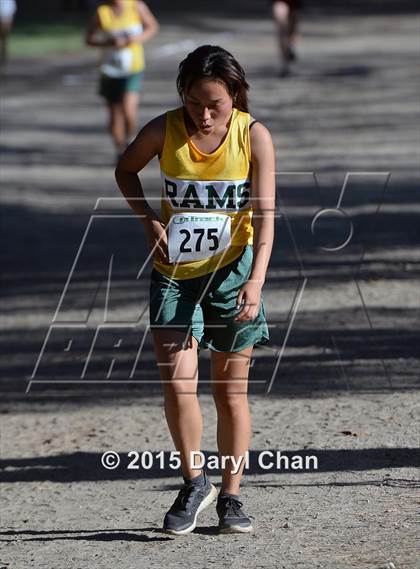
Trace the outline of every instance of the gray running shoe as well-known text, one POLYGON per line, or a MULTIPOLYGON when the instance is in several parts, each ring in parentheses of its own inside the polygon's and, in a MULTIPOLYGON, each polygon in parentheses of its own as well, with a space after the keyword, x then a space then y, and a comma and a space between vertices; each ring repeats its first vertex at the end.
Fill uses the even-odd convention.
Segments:
POLYGON ((203 471, 204 483, 200 484, 186 480, 175 501, 165 516, 163 526, 165 532, 176 535, 183 535, 192 532, 195 528, 198 514, 213 502, 217 495, 217 491, 214 485, 211 484, 203 471))
POLYGON ((243 504, 236 495, 226 493, 219 495, 217 502, 216 508, 219 518, 219 533, 248 533, 253 531, 253 528, 250 517, 245 514, 242 509, 243 504))

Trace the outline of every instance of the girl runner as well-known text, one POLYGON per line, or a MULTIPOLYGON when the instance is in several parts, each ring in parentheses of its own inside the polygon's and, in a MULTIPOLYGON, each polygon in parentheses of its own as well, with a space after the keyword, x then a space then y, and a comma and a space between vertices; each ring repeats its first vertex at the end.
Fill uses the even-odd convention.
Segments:
POLYGON ((7 45, 8 39, 12 26, 17 6, 15 0, 0 0, 0 69, 7 64, 7 45))
POLYGON ((128 0, 112 0, 99 5, 87 31, 86 43, 91 46, 104 48, 100 71, 99 94, 105 98, 109 112, 109 129, 119 158, 126 147, 137 125, 137 113, 142 86, 145 63, 144 59, 143 44, 157 33, 159 26, 151 11, 143 1, 128 0))
POLYGON ((297 31, 299 11, 302 6, 302 0, 272 0, 272 7, 273 15, 277 25, 280 51, 282 59, 282 67, 280 73, 281 77, 285 77, 290 74, 290 64, 296 59, 295 48, 297 37, 297 31))
POLYGON ((121 158, 116 169, 117 182, 128 203, 141 218, 154 259, 150 292, 150 322, 164 391, 165 413, 174 444, 180 455, 184 484, 164 520, 164 530, 177 535, 191 532, 196 526, 197 515, 214 500, 217 493, 203 470, 194 468, 193 453, 200 451, 202 420, 197 394, 198 346, 210 348, 212 361, 212 388, 218 416, 217 435, 219 454, 226 459, 216 508, 221 532, 252 532, 252 522, 243 509, 239 494, 244 463, 236 472, 233 465, 246 455, 250 440, 250 417, 247 394, 249 364, 254 344, 268 341, 268 332, 261 293, 273 243, 273 214, 275 206, 274 149, 269 131, 248 114, 247 85, 243 69, 230 53, 220 47, 205 45, 191 53, 180 63, 177 86, 183 105, 154 119, 143 128, 121 158), (159 157, 163 184, 160 218, 147 203, 137 175, 155 155, 159 157))

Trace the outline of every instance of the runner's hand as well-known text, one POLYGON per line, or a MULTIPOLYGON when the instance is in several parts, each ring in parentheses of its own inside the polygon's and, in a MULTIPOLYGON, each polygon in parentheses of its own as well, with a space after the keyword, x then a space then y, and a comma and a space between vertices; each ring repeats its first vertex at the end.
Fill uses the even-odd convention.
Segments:
POLYGON ((255 320, 258 315, 261 299, 261 286, 259 282, 249 281, 242 286, 237 299, 237 308, 241 310, 234 319, 234 321, 241 322, 251 320, 255 320))
POLYGON ((145 229, 150 251, 154 250, 153 256, 155 260, 159 262, 168 263, 168 242, 166 230, 162 222, 157 218, 147 219, 145 225, 145 229))
POLYGON ((130 43, 130 39, 127 33, 122 36, 116 36, 114 39, 114 46, 117 48, 123 48, 127 47, 130 43))

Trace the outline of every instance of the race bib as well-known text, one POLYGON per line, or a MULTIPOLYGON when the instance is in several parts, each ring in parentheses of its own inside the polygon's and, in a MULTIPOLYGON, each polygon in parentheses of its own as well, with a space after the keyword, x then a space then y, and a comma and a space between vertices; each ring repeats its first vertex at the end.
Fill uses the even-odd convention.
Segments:
POLYGON ((110 77, 117 78, 126 76, 131 73, 133 56, 131 48, 122 48, 120 49, 113 49, 108 51, 106 58, 101 67, 101 72, 110 77))
POLYGON ((187 213, 173 214, 168 225, 168 242, 169 262, 171 263, 196 261, 209 258, 222 252, 231 246, 231 219, 229 215, 223 214, 196 213, 192 214, 187 213))

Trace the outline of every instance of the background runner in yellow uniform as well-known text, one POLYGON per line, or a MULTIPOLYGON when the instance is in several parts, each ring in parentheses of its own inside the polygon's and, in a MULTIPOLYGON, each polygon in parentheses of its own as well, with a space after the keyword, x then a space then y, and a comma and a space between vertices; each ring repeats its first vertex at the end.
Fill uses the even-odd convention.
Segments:
MULTIPOLYGON (((272 248, 275 204, 274 149, 269 131, 248 114, 247 85, 243 69, 230 53, 218 46, 201 46, 180 63, 177 85, 183 105, 156 118, 146 125, 125 152, 116 169, 117 182, 133 210, 141 216, 154 261, 151 282, 150 319, 164 390, 166 419, 176 448, 180 453, 184 485, 165 517, 164 530, 180 536, 195 529, 198 513, 211 503, 217 492, 203 470, 194 468, 191 453, 201 451, 202 420, 197 394, 198 346, 210 347, 212 360, 212 387, 218 415, 217 440, 220 455, 240 461, 248 449, 251 429, 247 396, 249 363, 254 345, 269 340, 261 293, 272 248), (154 156, 159 156, 162 180, 161 217, 157 216, 144 199, 143 191, 137 175, 154 156)), ((216 507, 221 532, 248 532, 253 530, 250 518, 243 510, 239 494, 244 463, 235 471, 232 460, 228 459, 223 470, 222 483, 216 507)))
POLYGON ((155 18, 145 3, 141 1, 129 0, 114 0, 99 5, 87 31, 86 41, 88 45, 103 48, 100 67, 100 80, 99 93, 106 100, 109 111, 109 128, 118 156, 124 151, 137 126, 137 115, 145 65, 144 59, 143 44, 156 34, 159 27, 155 18))

